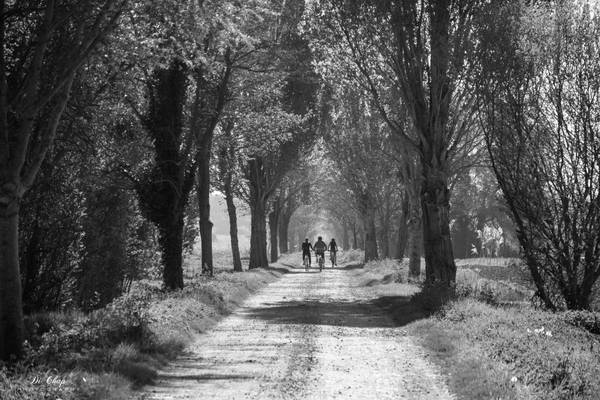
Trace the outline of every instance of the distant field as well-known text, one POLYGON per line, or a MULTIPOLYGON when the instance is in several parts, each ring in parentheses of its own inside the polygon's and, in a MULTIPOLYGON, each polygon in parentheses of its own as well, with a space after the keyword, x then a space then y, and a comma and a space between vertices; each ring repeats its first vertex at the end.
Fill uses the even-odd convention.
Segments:
MULTIPOLYGON (((196 250, 190 254, 185 255, 183 266, 185 278, 192 278, 197 275, 201 275, 201 253, 196 250)), ((213 251, 213 259, 215 272, 224 271, 229 271, 233 269, 233 261, 230 251, 213 251)), ((242 265, 245 271, 248 267, 248 261, 247 254, 242 253, 242 265)))

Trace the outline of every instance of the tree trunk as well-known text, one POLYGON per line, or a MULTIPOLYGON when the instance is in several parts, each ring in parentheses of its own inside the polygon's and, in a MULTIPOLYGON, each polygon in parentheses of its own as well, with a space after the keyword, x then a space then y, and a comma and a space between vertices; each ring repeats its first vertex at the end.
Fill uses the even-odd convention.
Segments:
POLYGON ((380 232, 380 242, 381 254, 382 258, 390 258, 390 248, 389 244, 390 240, 389 235, 389 228, 385 222, 384 223, 380 232))
POLYGON ((408 239, 408 232, 407 223, 403 218, 400 223, 396 236, 396 245, 394 258, 401 261, 404 257, 407 249, 408 239))
POLYGON ((357 233, 356 222, 353 222, 352 225, 352 230, 353 240, 352 249, 358 249, 358 242, 357 233))
POLYGON ((421 220, 417 217, 413 217, 409 220, 407 229, 408 233, 408 245, 409 267, 409 277, 411 278, 418 279, 421 272, 421 258, 422 236, 421 220))
POLYGON ((421 191, 422 217, 423 242, 426 262, 426 282, 450 284, 456 280, 456 266, 454 262, 449 224, 449 207, 450 193, 446 181, 443 177, 443 172, 424 166, 424 179, 421 191))
POLYGON ((236 272, 242 272, 242 266, 240 252, 239 247, 238 234, 237 219, 236 208, 231 188, 231 178, 229 178, 229 181, 225 182, 224 189, 225 187, 225 196, 229 218, 230 234, 231 244, 233 263, 233 270, 236 272))
POLYGON ((198 174, 198 183, 197 190, 198 194, 199 216, 199 224, 201 243, 201 252, 202 274, 213 276, 212 232, 213 223, 210 220, 210 149, 211 144, 208 143, 207 148, 199 150, 197 154, 198 174))
POLYGON ((278 234, 279 238, 279 247, 280 253, 284 254, 289 252, 289 240, 288 236, 289 224, 290 219, 285 216, 285 214, 279 218, 278 234))
POLYGON ((29 241, 26 243, 21 242, 21 246, 25 246, 20 262, 21 272, 22 276, 23 306, 24 312, 27 313, 36 309, 35 299, 36 295, 35 291, 41 266, 40 253, 40 238, 43 233, 39 226, 40 216, 40 208, 38 205, 36 212, 35 223, 33 227, 29 241))
POLYGON ((350 248, 350 242, 349 229, 348 225, 345 221, 342 226, 342 246, 344 250, 346 250, 350 248))
POLYGON ((166 287, 171 290, 182 289, 184 285, 183 278, 182 260, 183 244, 183 229, 184 225, 183 218, 183 213, 176 217, 171 222, 160 227, 159 239, 159 243, 162 249, 162 259, 164 267, 163 272, 163 281, 166 287))
POLYGON ((364 232, 364 237, 365 263, 374 260, 378 259, 378 253, 376 235, 375 217, 373 211, 369 211, 363 218, 364 232))
POLYGON ((394 258, 401 260, 404 258, 406 251, 408 240, 408 231, 409 209, 409 197, 407 192, 403 197, 401 214, 397 233, 396 242, 395 254, 394 258))
POLYGON ((279 216, 278 201, 273 204, 273 210, 269 214, 269 222, 270 244, 270 259, 272 263, 277 262, 278 258, 278 234, 279 216))
POLYGON ((251 207, 251 236, 250 259, 250 263, 249 268, 251 269, 264 267, 268 267, 268 262, 266 244, 267 239, 266 230, 266 214, 264 201, 258 199, 251 207))
POLYGON ((19 203, 11 192, 7 197, 3 195, 0 199, 0 360, 9 361, 12 356, 21 357, 23 349, 24 334, 21 281, 19 270, 18 239, 19 203), (7 203, 3 201, 11 197, 16 199, 7 203))
POLYGON ((356 247, 360 250, 365 250, 365 241, 366 239, 364 230, 361 230, 360 227, 357 227, 357 241, 358 247, 356 247))

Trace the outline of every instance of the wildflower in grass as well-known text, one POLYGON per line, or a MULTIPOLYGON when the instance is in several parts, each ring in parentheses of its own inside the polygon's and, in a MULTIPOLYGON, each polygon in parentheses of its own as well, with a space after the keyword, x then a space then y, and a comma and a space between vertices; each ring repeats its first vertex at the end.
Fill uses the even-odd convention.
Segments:
POLYGON ((516 383, 518 382, 518 378, 515 376, 514 376, 510 379, 511 383, 516 383))

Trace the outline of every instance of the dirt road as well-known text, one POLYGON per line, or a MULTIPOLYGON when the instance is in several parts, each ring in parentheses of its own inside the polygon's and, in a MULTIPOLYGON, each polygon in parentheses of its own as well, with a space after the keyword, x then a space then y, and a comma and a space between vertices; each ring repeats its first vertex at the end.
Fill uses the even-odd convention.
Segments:
POLYGON ((366 288, 359 288, 353 272, 346 269, 327 269, 321 273, 296 269, 248 299, 240 309, 222 321, 210 332, 201 336, 186 355, 161 374, 159 382, 147 390, 147 399, 369 399, 433 399, 440 400, 452 398, 441 378, 423 352, 384 311, 366 288))

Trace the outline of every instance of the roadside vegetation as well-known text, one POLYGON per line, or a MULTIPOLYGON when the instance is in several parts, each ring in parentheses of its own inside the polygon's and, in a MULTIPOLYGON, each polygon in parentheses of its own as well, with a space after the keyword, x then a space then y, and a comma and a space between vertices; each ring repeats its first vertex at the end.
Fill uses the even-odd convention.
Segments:
MULTIPOLYGON (((79 399, 136 399, 135 387, 153 382, 159 369, 180 354, 201 333, 206 331, 236 307, 249 295, 281 275, 281 269, 259 269, 236 273, 230 270, 230 257, 217 254, 214 277, 203 275, 190 268, 185 289, 177 291, 164 291, 157 280, 142 280, 135 282, 129 292, 115 299, 107 306, 89 313, 75 311, 33 314, 26 318, 26 355, 22 360, 8 368, 0 368, 0 396, 2 400, 79 399)), ((201 269, 196 259, 195 269, 201 269)))
POLYGON ((356 271, 363 279, 363 285, 368 286, 379 296, 401 296, 405 300, 395 309, 389 309, 399 324, 405 325, 408 333, 426 349, 445 376, 451 391, 462 399, 595 399, 600 389, 600 310, 551 312, 544 310, 532 303, 533 287, 522 264, 512 259, 457 260, 458 267, 456 287, 453 293, 447 293, 448 298, 440 300, 440 292, 428 290, 421 282, 408 281, 408 260, 401 263, 391 260, 385 260, 368 263, 363 270, 356 271), (407 319, 407 313, 412 313, 412 318, 407 319))

